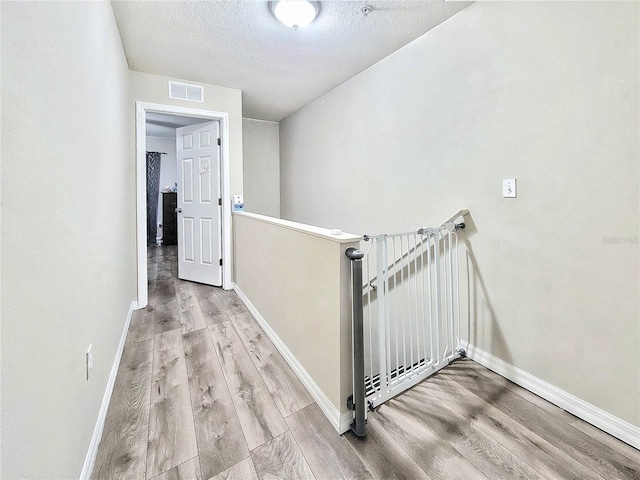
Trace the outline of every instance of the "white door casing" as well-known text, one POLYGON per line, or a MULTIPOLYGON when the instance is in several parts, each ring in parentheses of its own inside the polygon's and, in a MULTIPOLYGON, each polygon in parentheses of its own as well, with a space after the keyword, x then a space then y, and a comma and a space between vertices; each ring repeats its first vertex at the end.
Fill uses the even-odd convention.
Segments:
POLYGON ((148 112, 173 114, 194 117, 199 117, 206 121, 216 120, 220 123, 221 147, 222 223, 223 280, 222 289, 232 289, 232 276, 231 208, 230 171, 230 140, 229 113, 172 105, 144 102, 136 100, 136 197, 136 245, 137 267, 137 309, 146 307, 148 303, 147 246, 146 201, 146 117, 148 112))
POLYGON ((217 120, 176 129, 178 186, 177 202, 178 210, 177 218, 178 226, 178 277, 182 279, 222 287, 222 246, 221 221, 220 148, 217 143, 220 136, 220 126, 217 120))

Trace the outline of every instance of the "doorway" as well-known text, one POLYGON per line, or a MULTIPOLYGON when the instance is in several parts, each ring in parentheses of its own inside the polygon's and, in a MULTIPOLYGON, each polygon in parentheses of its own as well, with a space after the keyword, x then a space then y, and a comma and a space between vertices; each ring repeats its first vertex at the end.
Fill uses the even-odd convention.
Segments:
MULTIPOLYGON (((158 133, 164 131, 164 136, 172 129, 174 137, 176 128, 214 120, 219 125, 220 151, 220 189, 221 207, 215 206, 221 210, 220 221, 221 238, 222 288, 226 290, 231 289, 231 236, 230 231, 231 217, 231 197, 229 190, 228 113, 165 105, 136 102, 136 159, 137 217, 137 266, 138 308, 143 308, 148 304, 147 241, 147 165, 146 154, 149 149, 147 145, 147 127, 153 125, 152 131, 158 133)), ((161 190, 172 185, 160 185, 161 190)), ((164 177, 164 183, 168 182, 164 177)))

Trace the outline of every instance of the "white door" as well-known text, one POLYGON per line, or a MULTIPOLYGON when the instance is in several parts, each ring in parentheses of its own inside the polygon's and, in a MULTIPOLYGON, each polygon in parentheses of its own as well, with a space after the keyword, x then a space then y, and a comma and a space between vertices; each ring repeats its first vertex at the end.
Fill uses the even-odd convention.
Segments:
POLYGON ((221 211, 220 163, 219 126, 217 120, 176 129, 178 187, 177 202, 178 212, 177 216, 178 226, 178 278, 218 286, 222 286, 221 211))

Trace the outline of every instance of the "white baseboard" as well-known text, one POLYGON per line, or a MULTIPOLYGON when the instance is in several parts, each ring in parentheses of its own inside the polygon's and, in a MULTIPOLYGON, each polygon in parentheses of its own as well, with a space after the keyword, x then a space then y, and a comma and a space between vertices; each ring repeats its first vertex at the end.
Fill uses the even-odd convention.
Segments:
POLYGON ((354 422, 354 416, 352 412, 344 412, 340 417, 339 428, 336 429, 340 435, 350 430, 352 425, 354 422))
POLYGON ((91 441, 80 476, 80 480, 89 480, 94 467, 95 462, 99 445, 102 435, 106 417, 122 355, 133 312, 138 307, 135 301, 130 304, 127 316, 116 353, 101 405, 91 441))
POLYGON ((633 425, 611 414, 528 373, 503 361, 482 350, 471 345, 467 344, 465 348, 469 358, 522 387, 532 392, 559 407, 634 447, 640 450, 640 428, 633 425))
POLYGON ((241 289, 234 283, 233 288, 250 312, 292 369, 307 389, 322 411, 339 434, 348 431, 353 420, 352 412, 341 413, 332 403, 291 351, 247 297, 241 289))

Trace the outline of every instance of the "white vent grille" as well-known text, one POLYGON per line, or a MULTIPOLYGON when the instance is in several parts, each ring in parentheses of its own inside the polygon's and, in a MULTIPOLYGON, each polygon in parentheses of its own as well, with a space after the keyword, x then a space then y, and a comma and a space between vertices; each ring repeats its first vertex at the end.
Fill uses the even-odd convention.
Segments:
POLYGON ((202 86, 193 85, 177 82, 169 81, 169 98, 200 102, 204 102, 204 90, 202 86))

